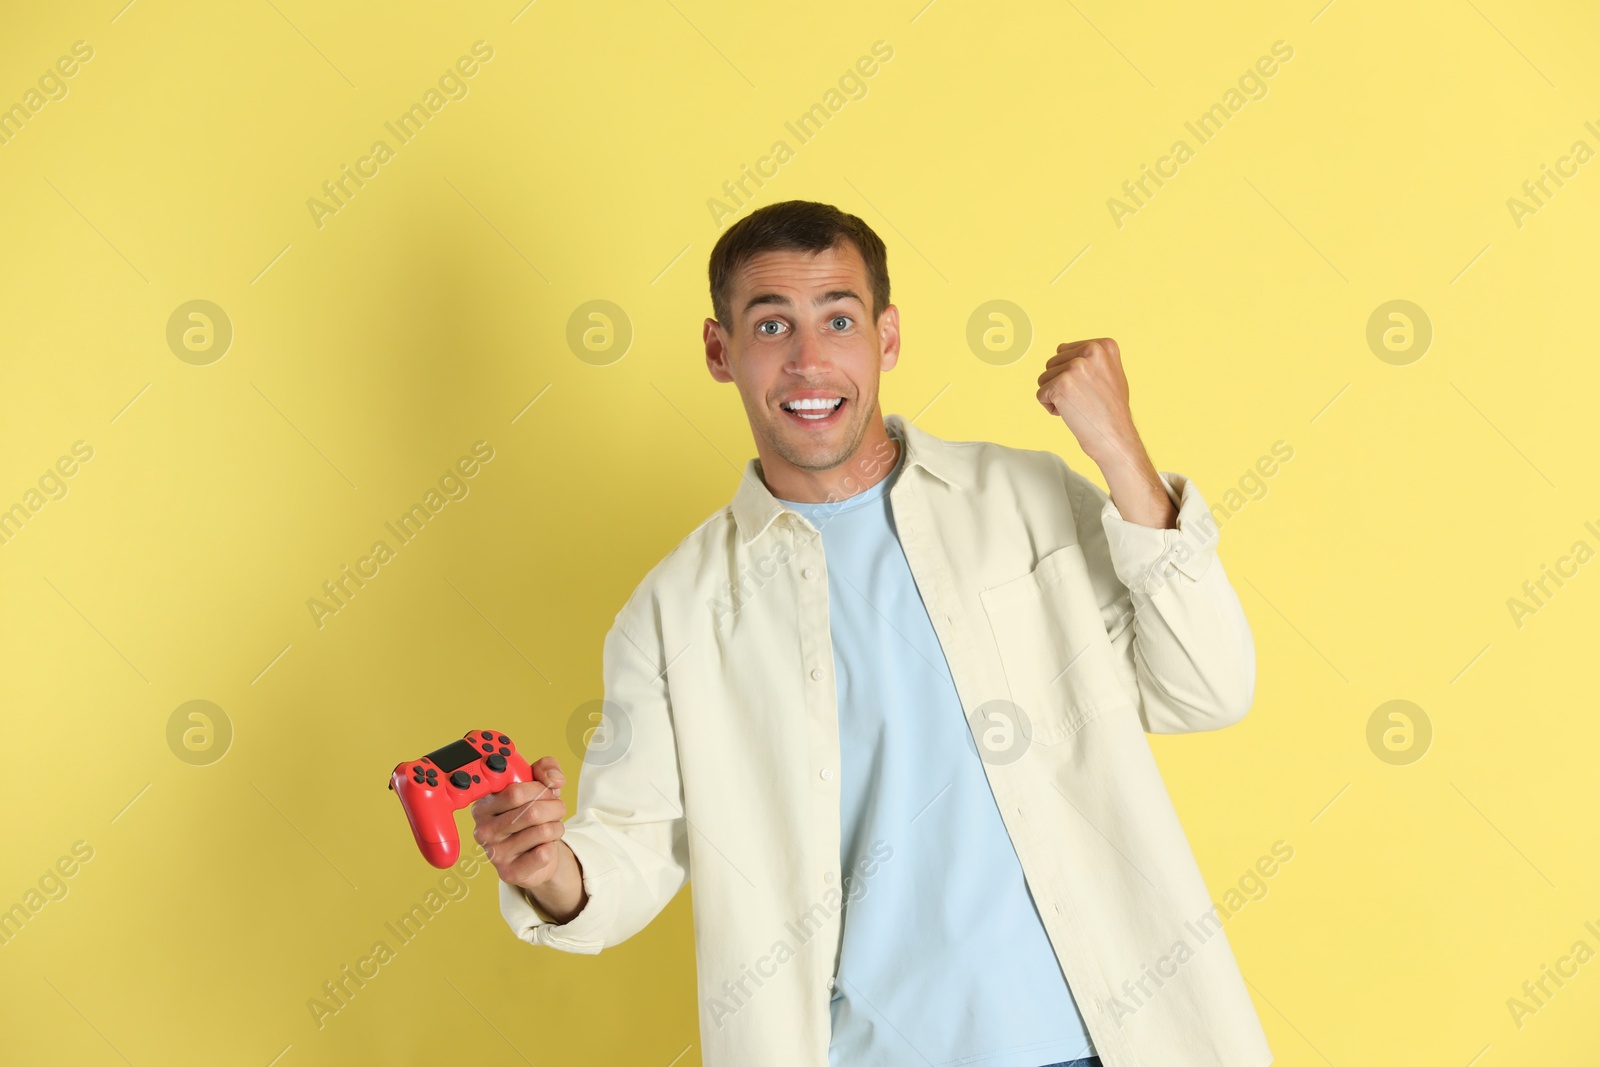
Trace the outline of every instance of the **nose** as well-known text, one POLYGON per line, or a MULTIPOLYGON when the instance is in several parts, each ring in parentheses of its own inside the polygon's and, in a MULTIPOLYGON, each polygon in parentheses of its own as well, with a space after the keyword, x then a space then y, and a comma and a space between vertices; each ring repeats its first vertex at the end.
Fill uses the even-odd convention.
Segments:
POLYGON ((829 365, 822 342, 813 334, 807 331, 797 331, 795 344, 785 369, 791 374, 804 378, 813 378, 829 365))

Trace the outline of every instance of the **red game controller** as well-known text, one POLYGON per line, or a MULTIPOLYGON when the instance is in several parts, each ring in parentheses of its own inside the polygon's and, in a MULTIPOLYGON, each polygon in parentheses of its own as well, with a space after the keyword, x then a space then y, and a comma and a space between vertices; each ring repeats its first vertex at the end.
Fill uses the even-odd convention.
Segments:
POLYGON ((394 770, 388 787, 396 792, 405 811, 422 854, 435 868, 448 868, 456 862, 461 848, 453 813, 481 797, 499 791, 512 783, 533 781, 532 769, 505 734, 483 730, 469 732, 465 737, 416 760, 401 762, 394 770))

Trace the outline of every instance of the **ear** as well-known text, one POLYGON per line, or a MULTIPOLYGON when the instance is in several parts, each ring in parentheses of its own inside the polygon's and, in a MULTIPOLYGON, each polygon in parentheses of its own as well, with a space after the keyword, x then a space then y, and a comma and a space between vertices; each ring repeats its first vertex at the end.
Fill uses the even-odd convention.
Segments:
POLYGON ((726 383, 733 381, 728 361, 728 349, 725 335, 715 318, 708 317, 703 324, 703 336, 708 370, 715 381, 726 383))
POLYGON ((880 371, 889 371, 896 365, 900 351, 900 336, 897 305, 889 304, 878 322, 878 327, 881 354, 880 371))

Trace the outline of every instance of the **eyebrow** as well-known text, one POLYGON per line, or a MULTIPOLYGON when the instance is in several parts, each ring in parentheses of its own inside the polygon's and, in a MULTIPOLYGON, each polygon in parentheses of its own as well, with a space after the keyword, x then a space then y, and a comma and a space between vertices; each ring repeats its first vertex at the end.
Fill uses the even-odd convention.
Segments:
MULTIPOLYGON (((793 303, 786 295, 776 292, 758 293, 750 299, 743 308, 743 312, 747 313, 757 306, 764 305, 776 305, 784 307, 792 307, 793 303)), ((838 300, 854 300, 864 308, 866 304, 855 291, 850 289, 836 289, 819 294, 813 301, 813 306, 820 306, 838 300)))

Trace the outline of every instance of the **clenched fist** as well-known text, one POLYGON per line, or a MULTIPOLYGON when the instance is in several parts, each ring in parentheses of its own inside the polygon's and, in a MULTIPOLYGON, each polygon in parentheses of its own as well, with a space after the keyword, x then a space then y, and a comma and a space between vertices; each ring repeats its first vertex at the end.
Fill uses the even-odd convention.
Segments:
POLYGON ((482 797, 471 806, 475 824, 473 837, 481 844, 501 880, 526 891, 535 902, 559 922, 570 921, 588 900, 581 881, 581 867, 571 849, 562 840, 566 808, 559 791, 565 780, 555 757, 546 756, 531 765, 535 781, 514 783, 496 793, 482 797))
POLYGON ((1073 433, 1084 453, 1101 466, 1119 459, 1118 454, 1143 449, 1133 425, 1129 401, 1129 386, 1121 364, 1119 347, 1111 337, 1060 344, 1039 378, 1038 401, 1052 414, 1060 416, 1073 433))
POLYGON ((1060 344, 1040 375, 1037 399, 1047 411, 1062 418, 1085 454, 1098 465, 1106 479, 1111 497, 1121 515, 1127 520, 1155 528, 1175 528, 1177 513, 1134 425, 1129 402, 1129 386, 1121 362, 1119 345, 1110 337, 1060 344))

